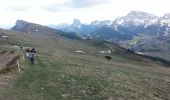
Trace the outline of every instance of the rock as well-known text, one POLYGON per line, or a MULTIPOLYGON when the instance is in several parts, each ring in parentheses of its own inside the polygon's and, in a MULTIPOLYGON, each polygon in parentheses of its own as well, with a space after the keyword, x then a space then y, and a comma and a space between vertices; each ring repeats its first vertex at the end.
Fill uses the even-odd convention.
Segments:
POLYGON ((87 52, 81 51, 74 51, 77 53, 85 53, 87 52))

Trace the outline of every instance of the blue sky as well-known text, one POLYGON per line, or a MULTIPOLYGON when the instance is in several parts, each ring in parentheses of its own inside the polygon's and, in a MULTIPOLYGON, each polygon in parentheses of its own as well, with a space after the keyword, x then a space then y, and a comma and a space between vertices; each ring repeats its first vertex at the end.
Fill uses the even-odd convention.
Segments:
POLYGON ((170 8, 169 3, 170 5, 170 0, 0 0, 0 13, 1 11, 0 18, 0 27, 5 27, 12 26, 16 23, 14 22, 19 19, 28 21, 44 25, 54 24, 65 23, 70 23, 75 19, 80 19, 82 23, 89 23, 94 20, 113 20, 118 17, 126 15, 128 13, 133 10, 138 11, 142 11, 160 16, 161 16, 166 13, 170 13, 170 8))

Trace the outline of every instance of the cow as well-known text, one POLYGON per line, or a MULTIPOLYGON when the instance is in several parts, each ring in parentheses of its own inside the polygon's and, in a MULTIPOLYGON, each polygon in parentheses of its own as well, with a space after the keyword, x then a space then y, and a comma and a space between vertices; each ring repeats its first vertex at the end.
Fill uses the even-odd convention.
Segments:
POLYGON ((112 57, 110 56, 105 56, 105 58, 109 61, 113 60, 112 59, 112 57))

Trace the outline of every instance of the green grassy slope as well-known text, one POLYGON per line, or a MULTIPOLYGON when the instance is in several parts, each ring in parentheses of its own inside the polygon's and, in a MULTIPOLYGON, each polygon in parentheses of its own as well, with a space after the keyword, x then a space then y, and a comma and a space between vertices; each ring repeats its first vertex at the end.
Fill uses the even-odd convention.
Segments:
MULTIPOLYGON (((129 56, 125 57, 126 54, 122 53, 121 49, 116 46, 111 47, 106 44, 94 43, 87 41, 74 41, 62 38, 56 38, 48 36, 42 37, 44 36, 39 37, 29 36, 25 34, 16 33, 14 34, 9 34, 13 38, 16 42, 20 42, 24 44, 24 46, 35 47, 37 51, 36 57, 36 61, 35 65, 30 65, 28 60, 23 61, 22 64, 24 67, 23 73, 18 75, 16 79, 12 80, 7 89, 3 93, 2 100, 119 100, 153 100, 151 99, 160 100, 169 100, 170 96, 170 69, 159 65, 145 58, 141 60, 130 59, 129 56), (107 50, 109 49, 115 52, 110 55, 114 60, 109 62, 104 59, 105 55, 98 52, 98 51, 103 50, 107 50), (81 50, 87 52, 83 54, 74 52, 77 50, 81 50)), ((131 55, 131 58, 135 58, 135 55, 131 55)))

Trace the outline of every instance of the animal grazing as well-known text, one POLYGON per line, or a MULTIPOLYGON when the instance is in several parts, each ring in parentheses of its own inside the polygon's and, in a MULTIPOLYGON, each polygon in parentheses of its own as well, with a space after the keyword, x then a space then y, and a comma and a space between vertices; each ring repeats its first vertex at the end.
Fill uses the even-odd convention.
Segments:
POLYGON ((105 58, 109 61, 113 60, 112 59, 112 57, 110 56, 105 56, 105 58))

